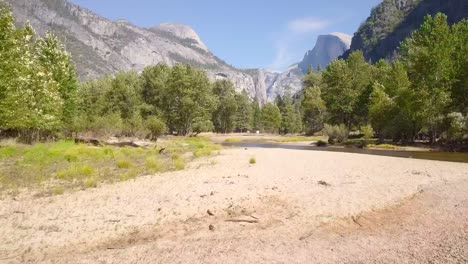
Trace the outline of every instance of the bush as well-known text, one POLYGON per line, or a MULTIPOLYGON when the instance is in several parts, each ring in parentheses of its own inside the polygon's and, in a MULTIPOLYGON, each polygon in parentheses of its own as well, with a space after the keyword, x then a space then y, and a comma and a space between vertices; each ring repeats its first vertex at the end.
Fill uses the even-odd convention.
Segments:
POLYGON ((374 131, 371 125, 365 125, 367 126, 361 127, 361 133, 363 134, 363 138, 366 140, 373 138, 374 135, 374 131))
POLYGON ((149 136, 150 140, 155 141, 162 135, 167 132, 167 128, 165 123, 157 117, 155 116, 151 116, 150 118, 149 116, 145 122, 145 126, 149 131, 149 136))
POLYGON ((119 114, 109 114, 111 115, 102 116, 98 116, 91 125, 90 130, 97 134, 97 136, 119 136, 123 133, 122 132, 124 125, 123 126, 123 121, 119 114))
POLYGON ((343 124, 342 124, 338 126, 334 126, 327 124, 325 124, 324 128, 324 132, 328 137, 329 138, 328 142, 331 144, 340 143, 344 142, 348 139, 349 133, 349 131, 347 127, 343 124))
POLYGON ((118 168, 123 169, 129 169, 131 166, 132 168, 132 166, 131 162, 130 162, 126 160, 120 160, 122 161, 118 161, 116 164, 118 168))
POLYGON ((250 157, 249 163, 252 164, 256 164, 256 160, 253 156, 251 159, 250 157))
POLYGON ((319 147, 326 147, 327 146, 327 142, 323 141, 324 140, 319 140, 318 142, 317 140, 316 146, 319 147))
POLYGON ((133 137, 141 137, 145 136, 146 133, 147 135, 143 118, 138 114, 134 114, 130 119, 124 120, 123 125, 123 129, 122 133, 124 136, 133 137))

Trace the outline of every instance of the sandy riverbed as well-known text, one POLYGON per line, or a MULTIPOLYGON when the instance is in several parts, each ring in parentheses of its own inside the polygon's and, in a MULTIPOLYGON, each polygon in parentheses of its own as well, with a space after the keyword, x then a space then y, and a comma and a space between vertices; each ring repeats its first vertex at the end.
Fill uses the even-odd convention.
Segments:
POLYGON ((9 198, 0 202, 0 263, 42 262, 47 263, 343 263, 428 263, 468 263, 468 164, 405 159, 354 154, 276 149, 227 149, 219 156, 194 162, 187 170, 140 178, 136 180, 60 196, 41 198, 25 197, 15 200, 9 198), (250 157, 256 157, 257 164, 249 165, 250 157))

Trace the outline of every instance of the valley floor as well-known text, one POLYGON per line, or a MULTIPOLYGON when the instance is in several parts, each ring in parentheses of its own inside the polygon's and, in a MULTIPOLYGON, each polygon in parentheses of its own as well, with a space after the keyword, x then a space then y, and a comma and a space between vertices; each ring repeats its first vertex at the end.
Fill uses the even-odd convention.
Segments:
POLYGON ((225 149, 220 156, 196 160, 185 170, 138 178, 134 180, 59 196, 38 198, 23 196, 16 199, 10 198, 0 201, 0 263, 258 263, 468 263, 468 164, 407 159, 343 153, 276 149, 225 149), (256 158, 256 164, 248 163, 251 158, 256 158))

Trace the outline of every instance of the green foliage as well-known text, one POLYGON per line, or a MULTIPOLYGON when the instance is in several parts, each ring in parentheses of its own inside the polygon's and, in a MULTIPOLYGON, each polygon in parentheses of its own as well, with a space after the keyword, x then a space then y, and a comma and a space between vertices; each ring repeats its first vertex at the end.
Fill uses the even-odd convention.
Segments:
POLYGON ((245 132, 252 129, 253 117, 253 112, 254 110, 251 103, 248 95, 246 91, 245 90, 240 93, 241 94, 236 94, 235 99, 237 103, 237 110, 235 118, 236 127, 238 131, 243 132, 245 132))
POLYGON ((130 161, 126 160, 119 160, 121 161, 117 161, 116 166, 120 169, 128 169, 132 167, 132 163, 130 161))
POLYGON ((334 125, 325 124, 324 127, 324 133, 328 136, 329 140, 328 140, 330 144, 341 143, 345 142, 348 138, 349 134, 349 130, 348 129, 344 124, 333 126, 334 125))
POLYGON ((42 143, 31 145, 22 145, 16 144, 0 147, 0 192, 10 189, 27 187, 36 188, 43 186, 50 189, 44 190, 48 193, 53 193, 57 183, 65 189, 72 188, 95 188, 102 182, 112 182, 131 179, 141 175, 163 172, 168 170, 184 168, 187 160, 182 157, 191 157, 185 154, 194 153, 195 158, 214 154, 221 148, 207 139, 201 138, 177 138, 163 143, 169 153, 174 154, 174 159, 169 155, 160 155, 158 149, 121 148, 115 147, 98 147, 76 144, 71 141, 62 141, 50 143, 42 143), (53 179, 53 184, 42 184, 53 179))
POLYGON ((278 97, 276 103, 281 113, 282 118, 281 122, 280 133, 285 134, 294 134, 298 133, 302 131, 302 120, 300 112, 294 104, 293 98, 288 92, 282 97, 278 97))
POLYGON ((238 108, 236 97, 235 89, 233 84, 230 81, 224 80, 214 82, 213 92, 216 96, 218 100, 216 109, 213 113, 212 118, 214 126, 217 132, 222 133, 227 133, 232 132, 235 127, 236 123, 236 116, 238 108))
POLYGON ((261 123, 264 130, 269 133, 278 133, 281 126, 282 118, 282 116, 280 110, 276 105, 269 103, 268 102, 261 110, 261 123))
POLYGON ((256 158, 252 157, 251 159, 250 157, 249 163, 252 164, 252 165, 257 163, 256 158))
POLYGON ((454 51, 453 39, 453 35, 447 21, 447 17, 442 14, 438 14, 434 18, 427 16, 424 23, 419 30, 414 33, 413 36, 405 41, 402 46, 402 59, 406 66, 412 84, 412 88, 418 95, 415 99, 419 107, 418 112, 423 127, 430 131, 433 142, 438 132, 438 127, 441 122, 441 117, 446 113, 451 101, 451 88, 454 82, 455 70, 455 65, 454 54, 459 51, 454 51))
POLYGON ((69 55, 65 51, 62 44, 51 34, 47 34, 45 38, 36 37, 34 29, 27 23, 24 28, 16 28, 14 19, 10 7, 2 2, 0 6, 0 58, 0 118, 0 129, 6 129, 16 131, 28 143, 39 138, 41 134, 54 132, 61 128, 65 122, 70 120, 74 113, 74 95, 77 85, 76 74, 69 55))
POLYGON ((145 122, 145 124, 146 128, 150 131, 150 135, 149 136, 152 141, 156 141, 158 138, 160 136, 167 132, 167 128, 165 123, 162 120, 155 116, 149 116, 145 122))
POLYGON ((305 78, 304 84, 305 86, 304 91, 304 95, 301 104, 304 126, 305 124, 306 133, 311 135, 322 130, 324 122, 326 110, 326 105, 322 98, 321 89, 321 73, 316 73, 311 70, 305 78))
POLYGON ((373 138, 375 132, 374 131, 371 125, 368 125, 361 127, 361 132, 364 136, 362 137, 366 140, 373 138))
POLYGON ((193 131, 193 127, 195 123, 202 124, 206 121, 211 120, 211 114, 215 106, 215 99, 211 85, 205 72, 193 68, 187 65, 176 65, 171 72, 167 86, 167 89, 163 96, 163 102, 161 108, 167 124, 172 131, 177 131, 179 135, 187 135, 193 131))
POLYGON ((324 140, 320 140, 318 141, 317 141, 316 145, 319 147, 326 147, 327 146, 327 142, 323 141, 324 140))

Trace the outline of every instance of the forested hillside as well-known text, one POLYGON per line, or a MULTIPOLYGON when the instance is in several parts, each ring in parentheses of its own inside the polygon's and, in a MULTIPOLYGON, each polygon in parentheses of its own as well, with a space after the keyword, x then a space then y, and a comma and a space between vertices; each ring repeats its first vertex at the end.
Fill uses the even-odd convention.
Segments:
POLYGON ((395 56, 400 43, 410 36, 417 29, 421 26, 426 15, 434 15, 440 12, 446 14, 448 18, 448 23, 451 25, 463 19, 468 17, 468 1, 462 0, 385 0, 372 10, 370 15, 364 23, 360 27, 353 37, 351 48, 344 56, 345 58, 355 51, 362 50, 366 59, 375 62, 383 58, 391 58, 395 56))

